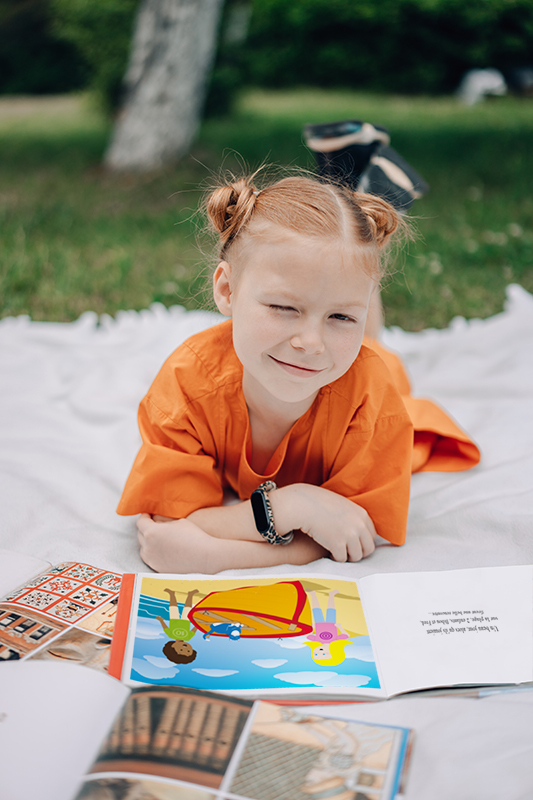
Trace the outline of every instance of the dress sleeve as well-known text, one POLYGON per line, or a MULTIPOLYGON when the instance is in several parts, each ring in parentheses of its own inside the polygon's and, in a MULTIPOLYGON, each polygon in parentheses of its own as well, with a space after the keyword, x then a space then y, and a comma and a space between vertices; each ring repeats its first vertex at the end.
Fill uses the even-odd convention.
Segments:
POLYGON ((143 443, 128 478, 117 511, 121 515, 130 515, 143 512, 176 518, 182 518, 200 508, 222 505, 223 496, 222 477, 217 467, 216 448, 209 426, 200 414, 196 419, 193 413, 183 413, 178 421, 171 420, 147 395, 141 403, 138 418, 140 431, 143 443))
POLYGON ((323 487, 346 497, 364 508, 370 516, 379 535, 395 545, 402 545, 405 540, 409 500, 413 441, 413 426, 406 411, 402 410, 401 403, 395 414, 377 417, 371 426, 359 425, 356 414, 346 432, 323 487))

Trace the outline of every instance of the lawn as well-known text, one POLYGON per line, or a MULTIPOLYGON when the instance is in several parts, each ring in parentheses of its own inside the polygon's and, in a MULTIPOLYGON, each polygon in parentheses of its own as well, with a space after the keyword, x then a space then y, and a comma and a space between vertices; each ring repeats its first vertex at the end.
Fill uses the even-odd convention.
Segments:
POLYGON ((190 157, 162 174, 139 177, 109 176, 99 167, 111 127, 86 97, 0 99, 0 227, 2 242, 0 273, 1 316, 27 314, 38 320, 73 320, 86 310, 113 314, 119 309, 145 307, 155 301, 194 308, 205 303, 204 286, 212 261, 209 245, 199 233, 202 223, 196 211, 202 193, 220 167, 241 171, 243 162, 253 168, 265 162, 294 167, 312 167, 312 161, 300 138, 302 123, 356 117, 386 125, 392 133, 392 144, 428 180, 432 191, 412 208, 420 236, 398 260, 384 291, 387 323, 409 330, 446 326, 453 316, 484 317, 501 311, 506 283, 516 282, 533 292, 533 200, 530 177, 533 173, 533 101, 499 97, 468 109, 452 98, 408 98, 306 89, 280 92, 252 91, 243 94, 232 116, 205 121, 190 157))

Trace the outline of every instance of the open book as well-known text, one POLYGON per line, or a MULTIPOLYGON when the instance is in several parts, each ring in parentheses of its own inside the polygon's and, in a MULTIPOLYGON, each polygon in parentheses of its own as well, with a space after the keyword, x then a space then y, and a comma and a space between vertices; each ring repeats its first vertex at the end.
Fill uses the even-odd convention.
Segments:
POLYGON ((108 666, 121 580, 120 574, 78 562, 66 562, 53 566, 48 562, 8 551, 0 551, 0 662, 24 660, 29 659, 71 661, 106 672, 108 666))
POLYGON ((22 664, 5 664, 0 685, 0 750, 3 756, 0 774, 0 797, 12 800, 124 800, 128 798, 155 800, 292 800, 327 797, 391 800, 401 792, 411 735, 406 728, 357 721, 357 707, 341 718, 304 707, 291 707, 163 685, 128 690, 122 684, 98 672, 70 665, 32 661, 22 664))
POLYGON ((518 566, 434 572, 372 575, 356 581, 337 580, 325 575, 299 575, 297 579, 247 577, 230 579, 201 575, 124 575, 109 672, 131 686, 166 683, 174 686, 230 693, 241 697, 328 700, 336 699, 383 698, 410 691, 439 687, 522 683, 533 680, 533 566, 518 566))

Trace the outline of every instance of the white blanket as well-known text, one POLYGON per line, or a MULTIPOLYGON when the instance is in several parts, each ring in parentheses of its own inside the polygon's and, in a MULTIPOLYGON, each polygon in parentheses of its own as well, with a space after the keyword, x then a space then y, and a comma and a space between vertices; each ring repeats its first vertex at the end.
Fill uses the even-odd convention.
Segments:
MULTIPOLYGON (((121 490, 140 442, 136 424, 137 405, 166 356, 189 335, 220 320, 207 312, 187 312, 178 307, 167 310, 160 304, 142 312, 120 312, 115 319, 86 313, 76 323, 35 323, 24 317, 0 321, 1 547, 56 562, 73 558, 118 571, 146 570, 137 553, 135 520, 114 514, 121 490)), ((413 382, 413 394, 437 400, 479 444, 483 462, 466 473, 425 473, 413 476, 407 542, 401 549, 385 544, 361 564, 338 564, 324 559, 311 567, 346 578, 374 573, 533 563, 533 297, 515 284, 508 287, 504 313, 486 320, 454 320, 447 330, 406 333, 398 329, 386 330, 382 341, 403 356, 413 382)), ((528 796, 521 793, 525 783, 517 778, 513 791, 494 761, 498 753, 498 735, 493 736, 493 753, 486 743, 485 759, 491 760, 496 777, 483 786, 483 798, 528 796)), ((433 785, 433 797, 477 798, 476 785, 448 784, 446 795, 433 785)), ((305 568, 273 568, 265 572, 293 574, 305 568)), ((524 742, 523 758, 531 761, 533 742, 524 742)))

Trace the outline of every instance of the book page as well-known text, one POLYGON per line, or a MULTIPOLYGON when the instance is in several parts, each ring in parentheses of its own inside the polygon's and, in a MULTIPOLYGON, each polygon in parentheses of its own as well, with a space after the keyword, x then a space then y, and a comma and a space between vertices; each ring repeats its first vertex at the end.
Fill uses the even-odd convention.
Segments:
POLYGON ((45 570, 50 566, 49 562, 30 556, 0 548, 0 598, 8 592, 34 577, 40 572, 45 570))
POLYGON ((12 800, 72 800, 82 777, 93 761, 103 740, 130 691, 116 680, 95 671, 68 664, 55 664, 43 662, 6 663, 1 667, 0 694, 0 797, 12 800))
POLYGON ((433 572, 373 575, 359 581, 365 611, 383 672, 385 687, 389 695, 424 688, 465 684, 517 683, 533 679, 533 566, 516 566, 433 572))
POLYGON ((282 697, 288 695, 384 696, 378 668, 370 640, 356 583, 338 580, 322 575, 301 575, 298 580, 281 580, 249 576, 239 579, 225 579, 202 576, 151 575, 137 577, 122 679, 131 685, 167 683, 176 686, 220 692, 230 692, 252 697, 282 697))
POLYGON ((409 729, 357 721, 357 709, 341 720, 334 714, 309 713, 307 707, 299 708, 251 701, 226 695, 170 686, 151 686, 133 689, 102 745, 100 751, 75 800, 224 800, 229 797, 268 800, 329 797, 392 800, 396 797, 411 737, 409 729))
POLYGON ((238 746, 251 711, 253 702, 239 698, 163 685, 138 688, 133 690, 115 720, 75 800, 172 800, 210 800, 220 787, 238 746))
POLYGON ((410 732, 404 728, 382 725, 374 725, 357 721, 357 709, 352 706, 344 718, 336 718, 335 709, 326 715, 320 712, 310 714, 307 707, 279 706, 259 701, 256 705, 246 741, 241 752, 226 775, 222 787, 241 797, 265 800, 277 800, 288 797, 295 798, 366 798, 370 800, 393 800, 401 788, 400 779, 406 756, 410 732))
POLYGON ((45 569, 19 585, 0 600, 0 663, 34 658, 62 662, 68 661, 106 671, 108 666, 119 592, 122 578, 119 574, 78 562, 65 562, 54 566, 46 565, 45 569))

